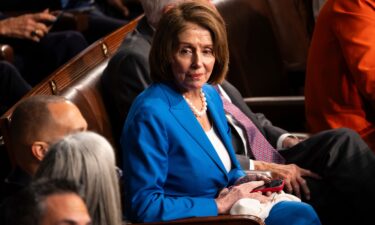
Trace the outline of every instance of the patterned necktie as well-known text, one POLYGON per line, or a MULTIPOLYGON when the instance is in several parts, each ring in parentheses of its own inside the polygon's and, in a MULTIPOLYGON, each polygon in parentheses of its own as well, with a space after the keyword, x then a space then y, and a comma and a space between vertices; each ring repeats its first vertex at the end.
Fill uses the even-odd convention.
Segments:
POLYGON ((259 130, 251 120, 236 106, 220 94, 224 105, 225 112, 231 114, 233 117, 245 131, 247 138, 248 145, 252 152, 255 159, 261 161, 279 163, 284 164, 285 160, 278 151, 274 149, 272 145, 270 144, 259 130))

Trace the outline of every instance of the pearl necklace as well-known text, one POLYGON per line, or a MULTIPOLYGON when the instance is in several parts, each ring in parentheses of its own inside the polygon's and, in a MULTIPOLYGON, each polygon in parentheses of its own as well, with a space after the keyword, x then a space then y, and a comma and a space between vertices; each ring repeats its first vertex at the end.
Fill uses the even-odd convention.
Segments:
POLYGON ((201 110, 199 111, 191 102, 184 94, 183 97, 190 107, 196 117, 200 117, 204 115, 206 113, 207 109, 207 103, 206 98, 204 93, 201 88, 200 93, 200 97, 203 105, 201 110))

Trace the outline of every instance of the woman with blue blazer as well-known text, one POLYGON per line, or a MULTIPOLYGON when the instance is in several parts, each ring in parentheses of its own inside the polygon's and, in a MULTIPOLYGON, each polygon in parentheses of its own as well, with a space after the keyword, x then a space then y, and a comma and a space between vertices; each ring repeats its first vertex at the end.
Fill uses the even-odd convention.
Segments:
MULTIPOLYGON (((151 75, 154 83, 136 98, 128 115, 121 138, 125 180, 125 209, 128 219, 139 222, 166 221, 190 217, 213 216, 220 214, 227 214, 234 203, 241 198, 254 198, 262 202, 270 201, 270 197, 263 195, 259 192, 251 193, 253 189, 263 184, 265 181, 253 181, 241 184, 238 182, 245 174, 240 167, 231 144, 230 131, 225 115, 220 97, 214 88, 206 83, 219 84, 224 78, 228 68, 229 56, 224 23, 217 11, 207 4, 195 1, 181 4, 165 13, 155 34, 150 54, 150 63, 151 75)), ((265 222, 269 224, 320 224, 318 217, 310 205, 298 202, 281 202, 274 206, 265 222)))

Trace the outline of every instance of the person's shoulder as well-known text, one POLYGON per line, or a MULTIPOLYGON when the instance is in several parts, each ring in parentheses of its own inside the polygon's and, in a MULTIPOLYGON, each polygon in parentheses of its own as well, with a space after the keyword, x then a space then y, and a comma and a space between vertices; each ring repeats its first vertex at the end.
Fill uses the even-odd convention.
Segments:
POLYGON ((167 100, 164 95, 164 90, 163 92, 164 87, 161 84, 157 83, 153 83, 147 88, 138 95, 133 104, 135 108, 136 107, 141 108, 141 111, 150 112, 156 112, 164 109, 164 107, 167 103, 167 100))
POLYGON ((127 126, 131 126, 131 124, 135 124, 140 121, 153 120, 162 121, 166 122, 167 117, 168 118, 170 106, 169 102, 164 92, 162 87, 158 84, 153 84, 139 94, 133 102, 127 117, 126 122, 127 126))
POLYGON ((368 14, 373 15, 374 9, 375 4, 373 0, 356 0, 352 1, 332 1, 325 3, 325 5, 319 13, 319 17, 322 12, 326 14, 328 13, 332 13, 332 14, 340 17, 344 14, 349 14, 356 17, 360 16, 364 14, 368 14), (323 8, 328 6, 329 10, 323 10, 323 8), (367 4, 358 3, 360 2, 364 2, 367 4), (356 13, 357 14, 352 14, 352 13, 356 13))
POLYGON ((142 55, 146 54, 148 55, 149 50, 150 52, 151 44, 141 33, 136 30, 135 30, 129 34, 124 40, 121 44, 117 52, 119 54, 138 55, 142 55))
POLYGON ((219 101, 220 97, 217 91, 213 86, 209 84, 205 84, 203 87, 203 90, 206 96, 206 98, 214 99, 215 101, 219 101))
POLYGON ((214 89, 213 85, 209 84, 204 84, 202 88, 204 89, 202 90, 210 94, 214 94, 216 93, 217 95, 217 92, 215 88, 214 89))
POLYGON ((143 38, 140 35, 134 34, 138 32, 134 31, 129 35, 131 36, 126 37, 122 44, 121 44, 119 48, 110 60, 105 70, 104 69, 104 74, 110 73, 107 76, 113 77, 111 76, 117 77, 120 73, 122 74, 124 68, 130 68, 135 66, 138 64, 146 68, 148 65, 148 55, 150 51, 151 45, 143 38))

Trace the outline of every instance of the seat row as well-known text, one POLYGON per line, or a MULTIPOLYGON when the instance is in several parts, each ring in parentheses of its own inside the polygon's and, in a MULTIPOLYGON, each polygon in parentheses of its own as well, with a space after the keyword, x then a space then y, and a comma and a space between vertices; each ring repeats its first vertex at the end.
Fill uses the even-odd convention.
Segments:
MULTIPOLYGON (((293 126, 291 130, 298 131, 304 131, 304 115, 303 96, 291 96, 298 92, 294 83, 289 81, 294 79, 297 74, 303 78, 306 64, 307 51, 313 24, 310 19, 312 15, 311 6, 307 0, 282 0, 278 1, 266 0, 222 0, 214 2, 227 23, 229 47, 231 60, 228 80, 236 86, 246 98, 246 101, 254 111, 259 110, 268 110, 275 114, 265 114, 273 121, 284 121, 283 115, 288 116, 295 114, 300 121, 283 127, 289 128, 293 126), (280 117, 275 120, 274 116, 280 117)), ((58 95, 66 97, 78 106, 89 125, 88 129, 103 135, 118 149, 118 144, 115 137, 120 135, 114 133, 113 124, 117 123, 112 118, 113 109, 109 104, 103 91, 100 77, 110 58, 116 51, 127 34, 134 30, 141 17, 138 18, 111 34, 95 42, 32 89, 24 98, 35 95, 58 95)), ((220 216, 216 217, 186 219, 169 223, 188 224, 264 224, 260 219, 252 216, 220 216)), ((0 117, 0 130, 5 146, 9 148, 9 121, 14 107, 0 117)), ((11 151, 9 151, 11 162, 12 158, 11 151)), ((285 125, 280 122, 279 126, 285 125)))

